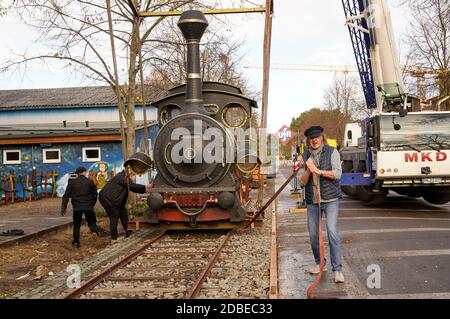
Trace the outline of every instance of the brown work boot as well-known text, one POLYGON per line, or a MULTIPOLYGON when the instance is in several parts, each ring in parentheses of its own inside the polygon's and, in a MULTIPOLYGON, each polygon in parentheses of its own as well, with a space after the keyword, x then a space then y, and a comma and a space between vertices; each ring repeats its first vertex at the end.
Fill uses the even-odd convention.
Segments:
POLYGON ((125 238, 127 238, 131 236, 133 232, 132 230, 126 230, 125 233, 125 238))
POLYGON ((96 247, 100 247, 102 244, 103 243, 101 238, 99 236, 97 232, 93 232, 92 235, 92 237, 95 243, 96 247))

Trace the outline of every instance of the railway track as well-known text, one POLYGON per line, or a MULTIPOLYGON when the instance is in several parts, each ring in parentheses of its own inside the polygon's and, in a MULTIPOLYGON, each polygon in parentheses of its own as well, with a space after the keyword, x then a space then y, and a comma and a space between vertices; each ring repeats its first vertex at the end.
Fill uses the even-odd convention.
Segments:
POLYGON ((142 247, 123 258, 86 282, 79 288, 66 295, 64 299, 105 298, 187 298, 192 299, 197 297, 202 289, 202 286, 227 244, 227 242, 231 235, 231 231, 221 231, 202 233, 170 233, 164 232, 152 239, 142 247))

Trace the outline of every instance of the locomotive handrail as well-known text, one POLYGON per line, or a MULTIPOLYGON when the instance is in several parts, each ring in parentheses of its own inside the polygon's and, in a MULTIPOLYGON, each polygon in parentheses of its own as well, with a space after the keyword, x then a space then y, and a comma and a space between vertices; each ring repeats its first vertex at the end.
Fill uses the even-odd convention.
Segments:
POLYGON ((207 199, 209 200, 206 200, 203 206, 198 211, 191 213, 186 211, 181 208, 176 200, 169 200, 166 202, 175 204, 178 210, 184 214, 188 216, 196 216, 203 212, 205 209, 208 203, 215 203, 215 200, 207 199))

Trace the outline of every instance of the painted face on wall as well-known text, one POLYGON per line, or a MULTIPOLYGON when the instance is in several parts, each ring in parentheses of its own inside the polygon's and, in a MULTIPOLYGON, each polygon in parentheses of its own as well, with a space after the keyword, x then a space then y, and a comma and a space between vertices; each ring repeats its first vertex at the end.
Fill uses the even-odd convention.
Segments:
POLYGON ((97 189, 102 189, 105 185, 108 180, 108 176, 107 174, 108 168, 108 164, 104 162, 100 162, 97 166, 98 170, 97 177, 97 189))

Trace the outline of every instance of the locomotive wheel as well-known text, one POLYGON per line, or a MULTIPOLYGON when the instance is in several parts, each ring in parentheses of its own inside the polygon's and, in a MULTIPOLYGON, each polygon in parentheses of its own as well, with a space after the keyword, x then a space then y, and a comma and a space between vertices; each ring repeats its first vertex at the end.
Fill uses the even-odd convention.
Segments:
POLYGON ((423 196, 424 199, 429 203, 437 205, 442 205, 447 203, 450 202, 450 194, 448 193, 442 193, 436 192, 438 193, 425 193, 423 196))
MULTIPOLYGON (((357 186, 354 185, 350 186, 341 186, 342 191, 351 198, 354 199, 358 199, 356 187, 357 186)), ((344 161, 342 167, 343 172, 346 173, 351 173, 354 171, 353 168, 353 163, 350 161, 344 161)))

